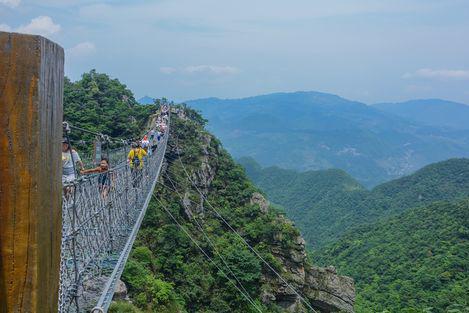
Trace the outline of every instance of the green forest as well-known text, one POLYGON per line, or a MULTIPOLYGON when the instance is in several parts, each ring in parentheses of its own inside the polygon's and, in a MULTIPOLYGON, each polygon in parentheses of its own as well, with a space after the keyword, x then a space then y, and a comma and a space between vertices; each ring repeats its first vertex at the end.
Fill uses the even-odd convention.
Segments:
POLYGON ((437 201, 463 199, 469 196, 469 159, 453 159, 429 165, 410 175, 377 186, 371 190, 364 188, 352 177, 345 172, 337 169, 300 172, 273 167, 261 168, 252 158, 243 158, 238 161, 244 166, 248 175, 256 185, 260 187, 271 201, 284 207, 286 213, 297 224, 310 247, 314 249, 322 247, 326 244, 334 242, 350 228, 369 223, 403 212, 407 209, 428 204, 437 201))
POLYGON ((340 272, 355 277, 358 292, 355 308, 357 312, 460 312, 469 312, 469 199, 456 202, 436 202, 427 206, 409 210, 402 214, 374 224, 350 230, 337 242, 328 246, 314 254, 315 258, 319 263, 336 265, 340 272))
MULTIPOLYGON (((257 312, 233 286, 219 268, 226 270, 223 260, 228 264, 258 308, 265 312, 285 312, 283 308, 272 302, 267 304, 261 300, 261 295, 279 287, 269 270, 217 216, 213 207, 279 272, 288 278, 289 274, 279 258, 273 254, 274 248, 289 251, 300 232, 279 213, 272 208, 264 212, 258 204, 252 203, 251 198, 258 190, 247 178, 242 167, 237 165, 214 137, 204 130, 204 119, 192 110, 186 110, 189 118, 185 120, 173 117, 167 157, 167 167, 154 193, 155 198, 150 205, 122 278, 128 287, 133 306, 126 303, 114 303, 111 312, 213 312, 257 312), (208 262, 205 257, 175 223, 165 210, 166 208, 194 239, 213 258, 214 263, 208 262), (203 200, 188 178, 187 173, 206 192, 207 202, 203 200)), ((232 281, 234 276, 228 273, 232 281)))

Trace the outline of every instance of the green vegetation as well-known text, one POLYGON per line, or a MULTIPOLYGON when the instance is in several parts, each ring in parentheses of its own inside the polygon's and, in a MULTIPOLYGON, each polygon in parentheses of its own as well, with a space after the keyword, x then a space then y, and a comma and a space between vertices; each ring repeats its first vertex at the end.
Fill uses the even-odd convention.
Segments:
POLYGON ((369 192, 342 170, 330 170, 299 172, 272 167, 262 169, 252 158, 243 158, 238 161, 244 166, 248 175, 253 181, 258 186, 265 192, 269 200, 284 207, 287 216, 293 220, 299 228, 308 245, 315 248, 337 239, 342 234, 344 227, 349 227, 351 221, 347 216, 354 215, 360 216, 360 210, 359 205, 369 192))
POLYGON ((164 205, 224 271, 229 274, 216 252, 197 227, 196 220, 202 225, 204 230, 258 306, 266 312, 284 312, 276 304, 264 305, 260 299, 262 291, 274 289, 274 283, 269 281, 268 271, 255 255, 216 216, 207 202, 202 199, 185 174, 184 167, 205 193, 209 202, 272 264, 288 278, 280 260, 272 254, 272 248, 289 249, 300 233, 283 216, 272 209, 264 213, 257 204, 251 203, 252 194, 258 191, 247 178, 242 167, 236 164, 221 146, 219 141, 203 129, 204 121, 195 111, 185 110, 188 119, 180 119, 173 115, 167 154, 168 166, 154 193, 156 198, 151 202, 122 278, 129 288, 130 296, 135 306, 146 312, 256 312, 253 308, 214 265, 207 260, 164 210, 164 205), (184 198, 192 200, 185 208, 175 188, 184 198))
POLYGON ((369 191, 364 188, 350 176, 341 170, 310 171, 299 173, 292 170, 287 170, 271 167, 262 169, 253 159, 244 158, 239 161, 245 167, 249 177, 265 192, 270 200, 284 207, 286 214, 297 224, 310 247, 319 248, 326 244, 334 242, 349 229, 360 225, 373 222, 402 212, 410 208, 429 204, 436 201, 462 199, 469 196, 469 159, 453 159, 429 165, 413 174, 378 186, 369 191))
MULTIPOLYGON (((92 69, 89 73, 84 73, 79 81, 73 82, 66 78, 64 86, 64 120, 75 126, 81 127, 94 132, 103 133, 116 138, 126 139, 139 137, 143 132, 143 130, 148 120, 149 115, 156 112, 157 104, 153 105, 139 105, 136 101, 131 91, 117 79, 111 79, 108 75, 99 73, 92 69)), ((74 130, 71 134, 72 141, 77 145, 81 141, 85 141, 86 145, 80 146, 80 149, 88 151, 92 146, 91 142, 94 140, 94 136, 83 132, 74 130)))
POLYGON ((387 312, 469 312, 469 199, 469 169, 469 159, 454 159, 430 165, 409 176, 380 185, 369 191, 365 189, 346 173, 339 170, 311 171, 300 173, 275 167, 262 169, 253 159, 245 158, 240 160, 248 174, 259 187, 264 190, 271 200, 283 206, 288 216, 296 222, 310 246, 314 247, 313 259, 324 266, 332 264, 338 268, 339 273, 353 277, 356 281, 357 294, 356 311, 362 313, 387 312))
POLYGON ((469 199, 454 203, 437 202, 427 206, 410 210, 400 215, 375 224, 353 229, 346 234, 337 242, 315 253, 315 259, 324 264, 335 264, 341 273, 355 277, 358 294, 356 305, 357 312, 454 312, 469 312, 469 199))
POLYGON ((124 301, 114 301, 116 302, 112 302, 110 307, 109 309, 109 313, 142 313, 142 311, 140 310, 132 304, 128 302, 124 301))

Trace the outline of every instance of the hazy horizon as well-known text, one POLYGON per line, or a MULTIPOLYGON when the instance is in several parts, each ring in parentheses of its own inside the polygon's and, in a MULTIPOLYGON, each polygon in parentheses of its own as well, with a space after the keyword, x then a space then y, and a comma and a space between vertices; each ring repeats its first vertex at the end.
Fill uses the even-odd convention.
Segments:
POLYGON ((93 68, 119 79, 135 92, 136 96, 166 97, 177 101, 210 97, 235 98, 264 94, 302 90, 314 90, 330 93, 369 104, 379 102, 398 102, 411 99, 436 98, 469 104, 469 58, 469 2, 461 0, 386 0, 380 1, 364 0, 350 1, 342 0, 320 1, 298 0, 290 2, 260 0, 254 3, 244 0, 235 2, 210 0, 193 1, 185 0, 132 1, 88 0, 0 0, 0 30, 44 35, 62 45, 66 52, 66 75, 75 81, 83 73, 93 68))

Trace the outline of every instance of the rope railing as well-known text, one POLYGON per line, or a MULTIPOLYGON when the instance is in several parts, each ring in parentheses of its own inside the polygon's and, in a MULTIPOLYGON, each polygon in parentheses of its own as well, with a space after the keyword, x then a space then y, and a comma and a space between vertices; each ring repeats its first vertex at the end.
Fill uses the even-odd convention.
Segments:
POLYGON ((59 305, 59 312, 63 313, 74 312, 105 312, 109 308, 117 281, 120 277, 146 210, 160 172, 164 157, 169 133, 168 126, 164 135, 159 142, 156 150, 152 155, 145 158, 141 169, 136 168, 132 169, 128 163, 122 162, 126 157, 123 148, 112 151, 113 161, 118 165, 103 173, 82 176, 72 183, 64 185, 63 192, 62 221, 63 220, 61 255, 59 305), (102 183, 105 179, 109 183, 102 183))

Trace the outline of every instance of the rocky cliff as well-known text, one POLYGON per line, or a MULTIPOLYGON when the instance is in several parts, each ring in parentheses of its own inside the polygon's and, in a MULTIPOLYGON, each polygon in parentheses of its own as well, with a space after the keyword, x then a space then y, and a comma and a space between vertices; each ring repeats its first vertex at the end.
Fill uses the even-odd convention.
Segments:
POLYGON ((158 199, 149 210, 130 261, 124 274, 124 280, 129 286, 130 298, 142 309, 163 309, 169 312, 274 312, 309 312, 307 302, 320 312, 353 312, 354 286, 352 279, 337 274, 333 267, 323 268, 312 266, 305 251, 305 242, 292 222, 274 208, 246 177, 241 167, 235 164, 216 138, 204 130, 202 118, 192 110, 180 108, 177 114, 172 114, 171 131, 164 173, 155 194, 158 199), (135 282, 135 275, 154 277, 169 286, 166 299, 159 299, 144 286, 147 278, 135 282), (213 263, 206 260, 169 218, 167 211, 171 212, 180 225, 187 230, 212 259, 213 263), (230 226, 238 232, 270 265, 267 265, 250 250, 232 230, 230 226), (233 286, 238 285, 252 300, 251 304, 233 286), (221 267, 234 284, 221 274, 221 267), (285 284, 282 278, 289 282, 291 287, 285 284), (278 277, 272 269, 283 277, 278 277), (141 257, 144 250, 147 256, 141 257))

